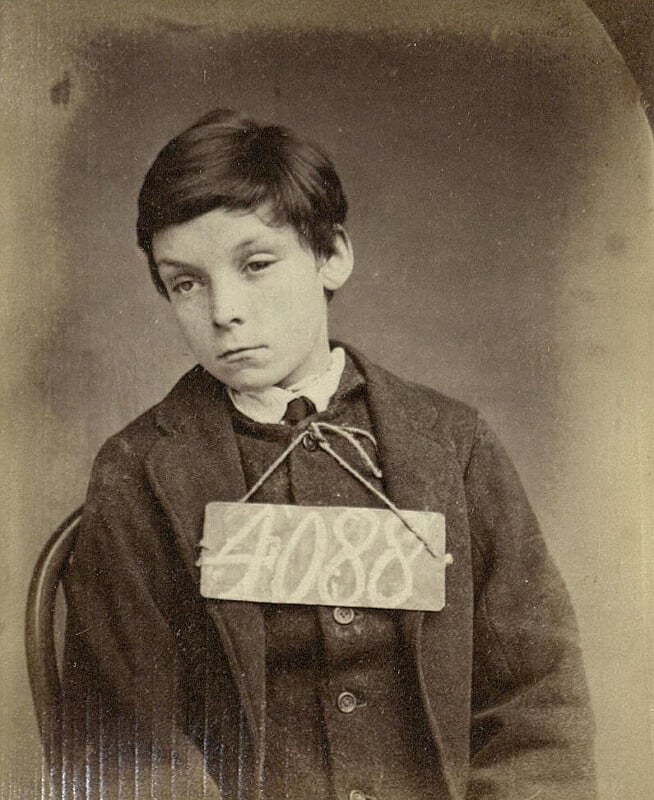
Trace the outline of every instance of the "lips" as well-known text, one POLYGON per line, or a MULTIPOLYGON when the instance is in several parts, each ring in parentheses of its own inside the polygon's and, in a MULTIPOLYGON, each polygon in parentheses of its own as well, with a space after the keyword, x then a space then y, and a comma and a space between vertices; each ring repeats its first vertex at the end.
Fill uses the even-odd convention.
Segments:
POLYGON ((263 346, 254 346, 250 347, 244 347, 234 348, 224 351, 218 356, 218 360, 223 360, 228 361, 246 357, 258 350, 263 349, 263 346))

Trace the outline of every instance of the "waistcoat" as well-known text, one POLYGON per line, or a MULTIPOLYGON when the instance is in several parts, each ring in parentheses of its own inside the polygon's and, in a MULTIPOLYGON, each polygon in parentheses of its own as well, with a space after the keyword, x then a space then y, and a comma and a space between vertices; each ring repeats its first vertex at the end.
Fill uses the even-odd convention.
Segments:
MULTIPOLYGON (((346 800, 365 797, 381 800, 433 800, 435 757, 419 697, 414 670, 405 652, 397 614, 390 610, 261 604, 266 640, 266 723, 263 796, 267 800, 346 800)), ((307 437, 252 497, 253 502, 380 507, 382 502, 307 437)), ((256 423, 234 410, 233 421, 247 485, 251 486, 302 429, 302 423, 294 427, 256 423)), ((365 383, 352 362, 348 359, 341 384, 327 411, 310 418, 372 430, 366 402, 365 383)), ((368 473, 353 448, 337 436, 329 439, 333 448, 380 490, 383 482, 368 473)), ((361 440, 374 461, 375 451, 361 440)))

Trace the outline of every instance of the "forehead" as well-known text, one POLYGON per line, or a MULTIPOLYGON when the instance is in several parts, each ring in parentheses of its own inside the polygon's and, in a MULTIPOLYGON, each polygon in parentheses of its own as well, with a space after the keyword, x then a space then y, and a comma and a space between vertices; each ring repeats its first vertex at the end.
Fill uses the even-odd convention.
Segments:
POLYGON ((201 261, 219 253, 225 255, 236 255, 245 251, 263 248, 281 248, 287 250, 294 247, 302 247, 295 229, 290 224, 278 224, 274 222, 272 213, 264 207, 253 210, 234 210, 217 208, 181 224, 169 226, 153 236, 152 248, 153 258, 158 263, 163 260, 186 261, 201 261))

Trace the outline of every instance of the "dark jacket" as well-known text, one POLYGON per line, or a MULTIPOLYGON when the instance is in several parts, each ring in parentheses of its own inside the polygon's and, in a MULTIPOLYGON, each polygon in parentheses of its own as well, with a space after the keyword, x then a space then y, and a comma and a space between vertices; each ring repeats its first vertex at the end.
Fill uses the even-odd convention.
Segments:
MULTIPOLYGON (((157 798, 217 796, 255 796, 261 770, 265 695, 265 669, 262 618, 253 604, 200 598, 197 560, 205 504, 213 500, 235 501, 246 491, 224 387, 198 366, 185 375, 164 400, 106 443, 95 462, 82 524, 66 586, 69 609, 66 639, 65 679, 68 782, 103 785, 106 798, 120 781, 125 797, 134 778, 157 798)), ((517 476, 501 446, 473 410, 430 389, 406 383, 355 355, 367 382, 369 405, 388 495, 399 508, 439 511, 446 515, 447 547, 454 561, 447 571, 447 605, 441 613, 403 612, 403 634, 415 660, 421 696, 441 767, 434 779, 434 798, 525 800, 529 797, 584 800, 594 797, 591 758, 591 721, 574 617, 565 588, 551 560, 517 476)))

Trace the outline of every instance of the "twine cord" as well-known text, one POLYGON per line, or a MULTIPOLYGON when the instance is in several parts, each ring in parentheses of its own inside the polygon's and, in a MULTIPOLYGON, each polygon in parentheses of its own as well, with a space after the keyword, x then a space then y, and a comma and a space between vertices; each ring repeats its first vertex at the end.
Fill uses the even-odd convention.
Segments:
POLYGON ((408 530, 415 536, 434 559, 451 563, 452 559, 450 553, 443 556, 434 552, 429 543, 421 533, 414 528, 405 515, 383 492, 379 490, 331 447, 322 431, 325 430, 340 436, 353 446, 365 464, 376 477, 381 478, 382 473, 356 439, 356 434, 365 437, 377 448, 377 443, 373 435, 367 431, 351 426, 338 426, 319 421, 310 423, 307 429, 293 439, 285 449, 270 465, 253 485, 238 502, 243 503, 248 501, 302 441, 309 431, 320 448, 363 485, 370 492, 385 504, 401 521, 408 530))
POLYGON ((243 504, 252 497, 271 475, 286 459, 291 453, 300 443, 306 434, 304 431, 294 439, 275 461, 273 461, 266 471, 262 474, 256 482, 238 502, 243 504))
MULTIPOLYGON (((382 471, 374 463, 368 454, 352 433, 365 434, 371 440, 376 450, 377 444, 373 436, 366 431, 356 428, 348 426, 339 427, 328 423, 312 423, 319 425, 325 430, 331 431, 339 435, 351 444, 357 452, 364 463, 373 475, 379 479, 382 479, 382 471)), ((318 435, 325 441, 320 431, 317 435, 314 431, 313 434, 319 442, 318 435)))
POLYGON ((421 543, 430 555, 437 560, 441 560, 442 557, 435 553, 432 549, 429 543, 411 524, 403 513, 384 493, 380 491, 335 451, 331 447, 322 434, 318 432, 316 437, 320 448, 331 456, 341 466, 358 480, 373 494, 379 499, 401 520, 404 525, 421 543))

